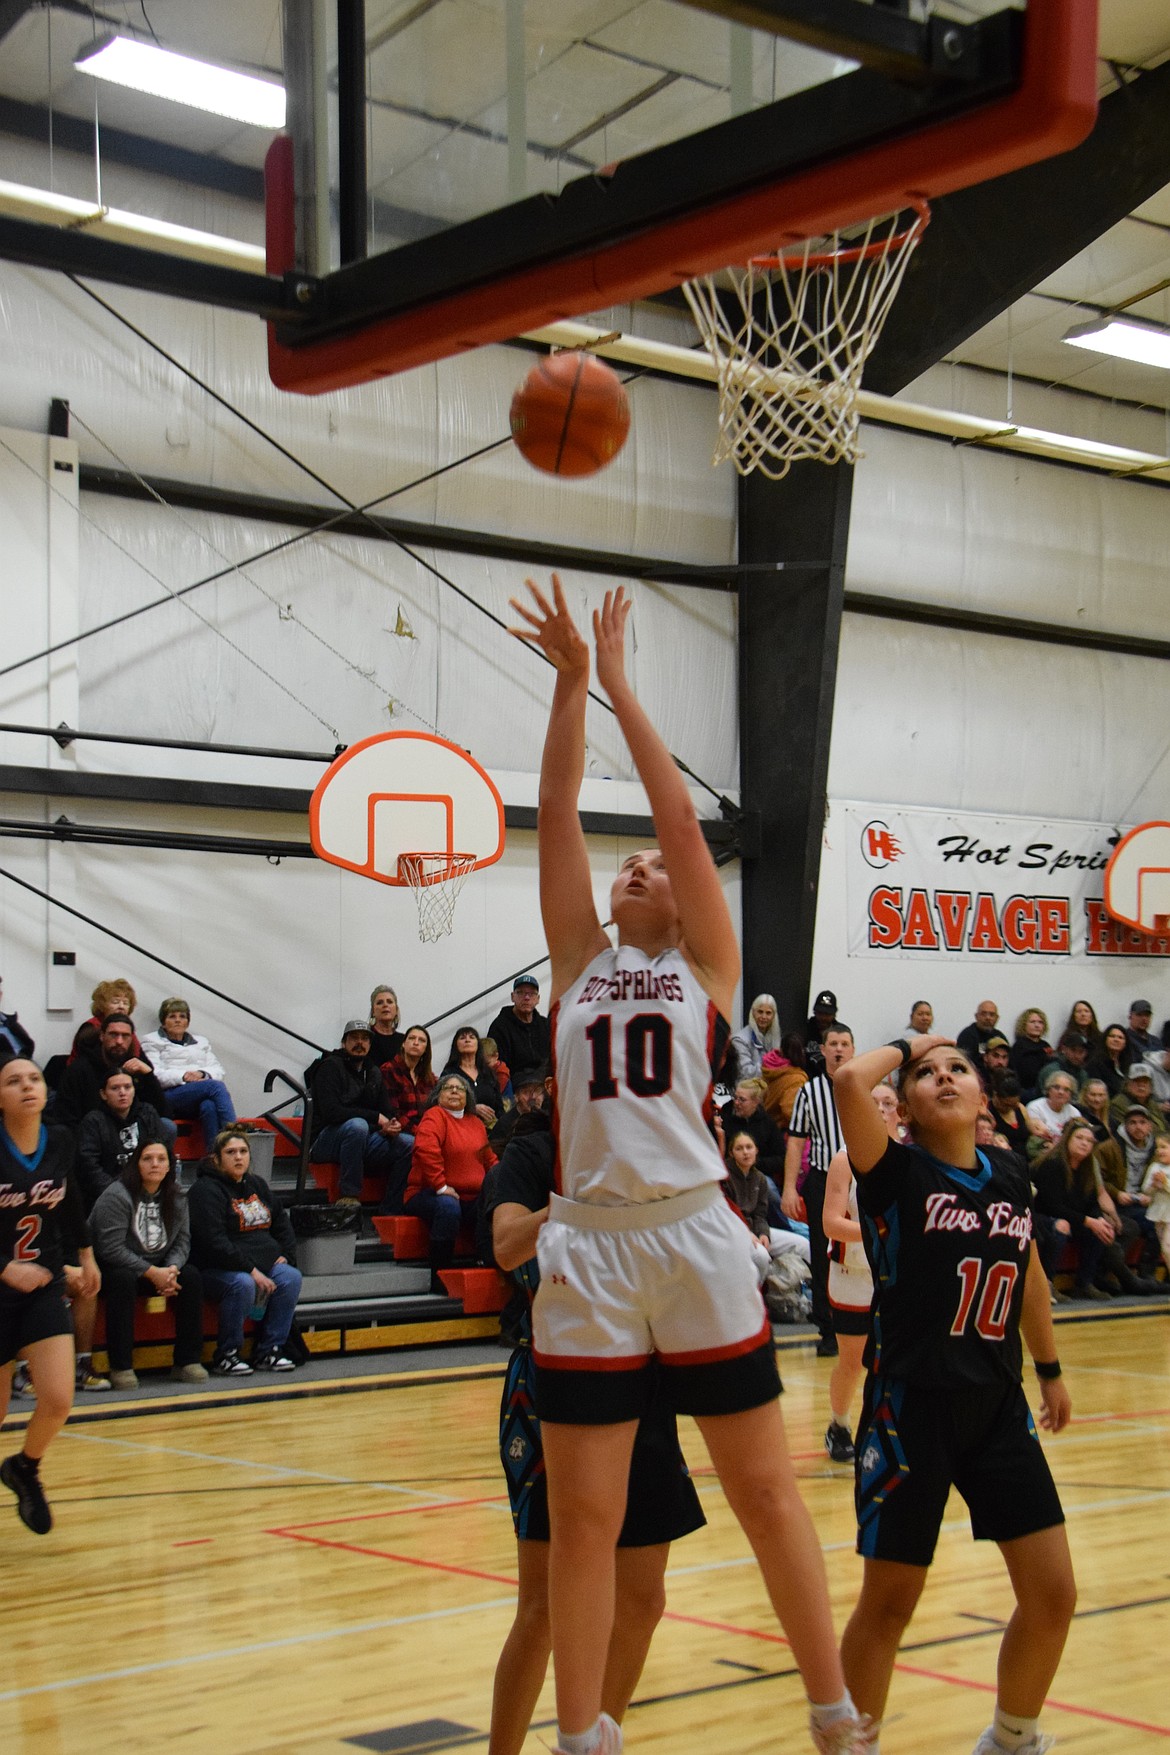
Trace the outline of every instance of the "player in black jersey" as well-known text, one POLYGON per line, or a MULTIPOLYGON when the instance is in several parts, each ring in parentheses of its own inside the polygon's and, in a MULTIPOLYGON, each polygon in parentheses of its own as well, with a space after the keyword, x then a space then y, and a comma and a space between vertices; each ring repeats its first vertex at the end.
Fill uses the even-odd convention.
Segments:
POLYGON ((71 1411, 75 1376, 73 1330, 65 1283, 66 1258, 77 1255, 76 1289, 82 1297, 95 1296, 101 1284, 80 1199, 73 1177, 74 1141, 68 1130, 41 1123, 48 1092, 41 1072, 31 1060, 15 1057, 0 1062, 0 1421, 8 1409, 14 1359, 25 1354, 37 1399, 21 1451, 0 1463, 0 1481, 16 1494, 20 1519, 37 1534, 47 1534, 53 1521, 39 1478, 40 1460, 71 1411))
POLYGON ((841 1644, 846 1678, 858 1706, 878 1719, 884 1708, 898 1645, 923 1589, 951 1485, 967 1500, 974 1537, 996 1541, 1006 1562, 1017 1605, 1001 1644, 995 1721, 979 1740, 974 1755, 1036 1755, 1052 1746, 1036 1723, 1062 1653, 1075 1603, 1075 1585, 1061 1506, 1021 1385, 1021 1333, 1039 1376, 1042 1425, 1055 1433, 1067 1425, 1072 1407, 1056 1356, 1048 1287, 1032 1236, 1031 1187, 1025 1168, 1015 1155, 974 1144, 983 1091, 973 1062, 945 1038, 924 1036, 874 1049, 839 1069, 833 1088, 858 1191, 864 1241, 876 1284, 865 1399, 855 1444, 858 1551, 866 1558, 862 1592, 841 1644), (890 1141, 870 1095, 873 1085, 901 1065, 900 1109, 910 1133, 909 1144, 890 1141))

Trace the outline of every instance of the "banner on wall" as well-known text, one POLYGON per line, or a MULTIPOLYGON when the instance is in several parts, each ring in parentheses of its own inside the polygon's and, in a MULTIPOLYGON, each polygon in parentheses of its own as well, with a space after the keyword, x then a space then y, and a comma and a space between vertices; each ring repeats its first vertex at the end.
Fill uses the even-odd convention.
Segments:
POLYGON ((1071 821, 1048 823, 1033 819, 870 805, 846 806, 846 879, 849 917, 848 954, 852 957, 958 960, 972 958, 1058 962, 1071 958, 1170 958, 1170 930, 1147 934, 1111 918, 1102 899, 1104 873, 1118 839, 1117 826, 1071 821))

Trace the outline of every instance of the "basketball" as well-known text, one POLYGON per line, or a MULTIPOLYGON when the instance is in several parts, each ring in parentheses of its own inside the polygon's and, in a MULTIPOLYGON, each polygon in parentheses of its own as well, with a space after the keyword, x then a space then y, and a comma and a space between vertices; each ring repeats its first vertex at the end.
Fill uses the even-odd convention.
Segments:
POLYGON ((606 467, 621 450, 629 433, 630 412, 625 389, 614 370, 588 352, 564 351, 538 361, 517 389, 511 403, 510 422, 513 441, 530 464, 545 472, 565 476, 588 476, 606 467))

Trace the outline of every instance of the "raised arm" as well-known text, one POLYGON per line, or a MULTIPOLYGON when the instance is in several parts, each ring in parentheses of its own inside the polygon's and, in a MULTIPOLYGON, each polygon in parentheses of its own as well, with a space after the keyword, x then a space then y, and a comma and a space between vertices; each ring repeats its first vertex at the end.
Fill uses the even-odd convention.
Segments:
POLYGON ((863 1236, 860 1223, 848 1215, 848 1202, 852 1175, 847 1154, 839 1151, 832 1159, 827 1176, 822 1219, 826 1237, 843 1242, 860 1242, 863 1236))
POLYGON ((649 800, 659 846, 678 909, 685 952, 705 990, 724 1016, 729 1016, 741 967, 739 948, 721 884, 683 778, 665 744, 634 695, 626 676, 624 661, 624 634, 630 606, 622 588, 606 593, 602 610, 593 614, 598 680, 609 696, 649 800))
MULTIPOLYGON (((838 1068, 833 1077, 833 1094, 851 1165, 859 1175, 868 1174, 885 1154, 889 1139, 884 1120, 872 1096, 873 1089, 902 1064, 901 1048, 886 1044, 859 1055, 838 1068)), ((936 1046, 952 1044, 952 1038, 924 1035, 915 1037, 909 1043, 911 1060, 917 1060, 936 1046)))
POLYGON ((587 849, 578 811, 578 799, 585 766, 585 717, 589 678, 589 652, 567 609, 559 576, 552 574, 552 605, 531 580, 526 581, 536 609, 512 598, 511 605, 530 627, 511 630, 515 636, 539 646, 558 671, 542 757, 539 797, 538 832, 541 910, 552 968, 551 998, 554 1002, 608 943, 599 921, 594 902, 587 849))

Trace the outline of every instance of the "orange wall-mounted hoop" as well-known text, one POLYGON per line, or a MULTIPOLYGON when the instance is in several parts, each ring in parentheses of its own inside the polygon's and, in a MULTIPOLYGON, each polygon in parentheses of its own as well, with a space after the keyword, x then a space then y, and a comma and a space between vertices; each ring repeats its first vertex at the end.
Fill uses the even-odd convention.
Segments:
MULTIPOLYGON (((915 195, 928 199, 1008 173, 1078 145, 1094 126, 1097 112, 1097 0, 1031 0, 1026 13, 1022 81, 1010 95, 913 132, 808 168, 766 186, 652 226, 598 251, 542 263, 380 320, 348 334, 292 347, 282 344, 269 324, 269 369, 274 384, 286 390, 316 394, 369 381, 575 316, 641 298, 791 242, 822 235, 903 208, 915 195)), ((268 272, 279 276, 294 267, 292 222, 294 190, 292 141, 284 135, 273 142, 266 161, 268 272)))

